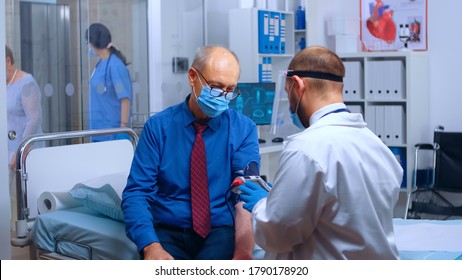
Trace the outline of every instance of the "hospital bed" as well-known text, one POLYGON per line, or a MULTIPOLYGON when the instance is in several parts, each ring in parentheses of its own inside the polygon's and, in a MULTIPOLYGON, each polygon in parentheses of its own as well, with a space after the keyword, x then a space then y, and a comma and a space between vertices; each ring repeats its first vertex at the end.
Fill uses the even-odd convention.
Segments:
MULTIPOLYGON (((462 220, 449 220, 441 221, 395 218, 393 221, 395 237, 395 241, 399 252, 399 256, 401 260, 462 260, 462 233, 462 220)), ((258 260, 264 259, 265 252, 260 247, 256 246, 254 253, 254 258, 258 260)))
MULTIPOLYGON (((73 190, 78 186, 88 191, 87 187, 92 187, 97 191, 108 189, 107 184, 120 196, 125 185, 137 140, 136 134, 130 129, 108 129, 110 130, 66 132, 46 134, 34 136, 24 141, 18 150, 16 171, 17 195, 17 217, 15 233, 11 243, 16 246, 31 246, 34 254, 31 258, 46 259, 138 259, 139 255, 134 244, 126 237, 123 222, 117 217, 110 218, 103 210, 81 204, 41 214, 38 213, 39 199, 44 192, 58 193, 73 190), (130 140, 120 140, 92 143, 83 140, 95 135, 125 133, 130 135, 130 140), (35 143, 40 141, 51 142, 60 142, 58 146, 29 149, 35 143), (85 142, 76 144, 73 142, 85 142)), ((395 237, 401 259, 462 259, 462 220, 439 221, 403 219, 394 219, 395 237)))
POLYGON ((121 194, 125 186, 138 138, 134 131, 128 128, 84 131, 76 131, 35 135, 23 141, 17 152, 16 173, 16 196, 17 214, 11 242, 13 246, 31 246, 31 259, 138 259, 139 255, 134 244, 126 237, 122 213, 120 208, 121 194), (109 134, 125 135, 124 139, 100 142, 89 142, 90 137, 109 134), (52 143, 56 146, 34 148, 36 143, 52 143))
MULTIPOLYGON (((395 241, 399 252, 399 256, 401 260, 462 260, 462 226, 462 220, 431 220, 409 219, 395 218, 393 221, 395 237, 395 241)), ((264 258, 264 250, 257 246, 254 252, 254 258, 260 260, 264 258)))
POLYGON ((400 259, 407 260, 462 260, 462 220, 439 220, 417 219, 404 219, 396 218, 393 220, 395 236, 395 241, 400 255, 400 259))

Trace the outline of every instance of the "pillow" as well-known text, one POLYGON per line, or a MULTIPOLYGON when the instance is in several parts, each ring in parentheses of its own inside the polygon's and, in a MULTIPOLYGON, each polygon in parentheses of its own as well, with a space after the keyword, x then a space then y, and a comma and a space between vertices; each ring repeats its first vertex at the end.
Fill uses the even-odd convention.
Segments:
POLYGON ((123 214, 121 207, 121 199, 113 188, 110 184, 106 184, 99 188, 95 188, 85 185, 81 183, 77 183, 69 192, 69 194, 83 205, 104 215, 118 221, 124 221, 123 214))
POLYGON ((102 186, 106 184, 110 184, 111 186, 119 196, 120 197, 122 197, 122 193, 125 187, 127 182, 128 172, 124 172, 119 172, 109 174, 101 175, 100 176, 83 181, 78 182, 85 185, 96 188, 102 186))

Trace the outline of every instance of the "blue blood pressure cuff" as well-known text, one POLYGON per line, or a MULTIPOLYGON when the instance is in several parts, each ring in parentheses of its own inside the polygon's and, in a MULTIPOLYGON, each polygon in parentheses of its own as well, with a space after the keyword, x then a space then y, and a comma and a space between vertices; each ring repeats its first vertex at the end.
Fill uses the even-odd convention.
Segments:
POLYGON ((253 161, 246 165, 245 169, 244 167, 243 175, 246 176, 257 176, 261 175, 259 173, 258 164, 254 161, 253 161))
POLYGON ((240 197, 240 194, 233 192, 229 192, 231 193, 230 198, 230 202, 231 200, 232 205, 235 205, 242 201, 240 197))
MULTIPOLYGON (((247 164, 243 170, 239 170, 235 172, 235 178, 241 176, 257 176, 259 175, 259 171, 258 164, 254 161, 253 161, 248 164, 247 164)), ((240 194, 233 192, 231 192, 230 199, 234 206, 235 205, 243 200, 240 199, 240 194)))

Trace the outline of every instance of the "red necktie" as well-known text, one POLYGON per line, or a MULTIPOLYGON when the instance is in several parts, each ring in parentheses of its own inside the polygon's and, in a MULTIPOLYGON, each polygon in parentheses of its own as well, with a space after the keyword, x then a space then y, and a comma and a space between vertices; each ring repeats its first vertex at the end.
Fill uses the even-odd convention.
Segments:
POLYGON ((191 169, 190 173, 191 189, 192 217, 194 231, 199 235, 204 238, 207 236, 210 230, 210 204, 208 186, 208 181, 206 155, 204 141, 202 137, 202 132, 207 128, 207 124, 196 122, 193 123, 196 132, 196 136, 191 155, 191 169))

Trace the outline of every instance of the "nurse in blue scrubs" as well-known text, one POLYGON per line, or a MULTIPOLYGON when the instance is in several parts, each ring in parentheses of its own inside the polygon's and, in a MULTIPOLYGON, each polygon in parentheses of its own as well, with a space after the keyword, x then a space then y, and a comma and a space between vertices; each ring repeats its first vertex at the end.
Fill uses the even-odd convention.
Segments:
MULTIPOLYGON (((89 129, 97 129, 127 127, 131 111, 130 106, 132 95, 132 85, 129 71, 126 66, 128 65, 126 58, 113 44, 110 32, 108 28, 102 24, 98 23, 93 23, 87 30, 85 36, 89 46, 89 52, 91 56, 96 56, 99 58, 97 63, 90 78, 90 92, 88 114, 88 125, 89 129)), ((109 135, 93 137, 91 141, 104 141, 123 138, 128 138, 128 135, 123 134, 119 135, 109 135)))

